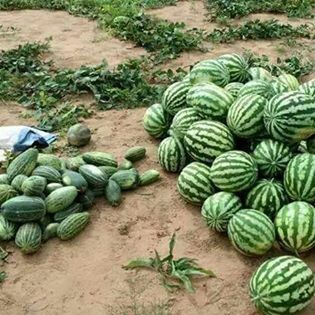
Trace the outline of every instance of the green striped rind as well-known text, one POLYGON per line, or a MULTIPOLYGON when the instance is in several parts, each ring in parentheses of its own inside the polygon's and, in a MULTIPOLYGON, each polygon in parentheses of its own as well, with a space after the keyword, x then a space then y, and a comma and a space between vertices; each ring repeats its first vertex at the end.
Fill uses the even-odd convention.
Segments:
POLYGON ((272 81, 273 79, 273 77, 270 72, 263 68, 259 67, 252 67, 248 70, 249 76, 250 76, 252 80, 257 80, 272 81))
POLYGON ((219 86, 223 87, 230 82, 230 76, 229 69, 225 66, 223 62, 216 60, 205 60, 196 64, 192 69, 190 73, 190 81, 193 85, 201 83, 213 83, 219 86))
POLYGON ((39 166, 35 168, 32 174, 32 176, 40 176, 46 178, 47 182, 60 182, 61 180, 61 175, 59 171, 54 168, 50 166, 39 166))
POLYGON ((9 182, 10 182, 18 175, 24 175, 29 176, 33 171, 36 166, 38 155, 38 150, 36 149, 30 148, 19 155, 12 161, 6 170, 9 182))
POLYGON ((46 211, 46 207, 44 202, 41 198, 37 197, 21 196, 17 196, 6 201, 1 207, 2 215, 8 220, 14 222, 26 222, 35 221, 41 219, 45 215, 46 211))
POLYGON ((0 241, 6 241, 11 239, 15 236, 17 229, 18 225, 15 223, 8 221, 1 213, 0 215, 0 241))
POLYGON ((15 241, 15 243, 20 249, 24 254, 30 254, 35 252, 40 248, 42 236, 42 232, 40 227, 39 224, 35 223, 27 223, 21 226, 20 226, 16 234, 15 241))
POLYGON ((227 231, 227 228, 229 221, 235 213, 239 211, 242 207, 242 204, 240 198, 232 193, 226 192, 219 192, 207 198, 203 204, 202 208, 201 213, 207 224, 209 228, 215 230, 219 232, 223 232, 227 231))
POLYGON ((83 176, 89 185, 93 187, 105 187, 108 181, 108 178, 106 174, 100 169, 96 166, 94 165, 86 164, 79 167, 79 173, 83 176))
POLYGON ((254 187, 248 192, 245 203, 246 207, 264 212, 269 218, 273 220, 278 211, 287 203, 288 199, 284 188, 281 182, 270 180, 262 179, 256 183, 254 187))
POLYGON ((117 167, 118 165, 117 161, 114 155, 104 152, 94 151, 92 152, 87 152, 82 155, 83 160, 88 164, 94 165, 97 166, 108 166, 117 167))
POLYGON ((290 91, 294 91, 298 89, 299 89, 299 85, 300 85, 298 80, 297 79, 297 78, 290 74, 281 74, 278 78, 279 82, 283 83, 284 85, 288 87, 290 91))
POLYGON ((300 253, 306 252, 315 246, 315 208, 311 204, 301 201, 296 201, 282 207, 278 213, 275 219, 275 224, 277 235, 278 240, 281 246, 285 249, 298 255, 300 253))
POLYGON ((250 188, 254 184, 256 180, 258 175, 258 171, 257 164, 251 156, 245 152, 236 150, 234 151, 230 151, 222 154, 215 159, 211 167, 211 178, 214 184, 220 189, 224 191, 233 192, 238 192, 250 188))
POLYGON ((239 93, 239 92, 244 85, 243 83, 237 82, 232 82, 228 84, 223 88, 227 91, 235 98, 237 98, 237 97, 239 93))
POLYGON ((289 92, 289 90, 288 86, 287 86, 278 80, 278 78, 276 78, 270 82, 270 89, 269 94, 270 96, 274 96, 281 93, 288 92, 289 92))
POLYGON ((221 120, 225 118, 229 108, 232 104, 234 100, 233 96, 227 91, 220 87, 213 84, 204 84, 206 83, 196 85, 190 89, 187 95, 187 105, 196 108, 201 117, 208 119, 221 120))
POLYGON ((196 108, 193 108, 189 107, 191 108, 186 108, 179 111, 174 117, 169 131, 170 135, 174 135, 182 139, 185 135, 190 126, 194 123, 201 120, 202 119, 198 112, 196 108))
POLYGON ((295 257, 289 256, 281 256, 269 260, 262 264, 252 276, 250 282, 250 296, 257 309, 264 315, 287 315, 295 313, 305 308, 310 302, 315 292, 314 277, 312 270, 301 260, 295 257))
POLYGON ((52 154, 47 154, 39 153, 38 155, 37 164, 43 166, 50 166, 60 171, 61 171, 61 160, 56 156, 52 154))
POLYGON ((269 82, 267 81, 257 79, 248 82, 241 88, 239 92, 238 97, 241 97, 247 95, 253 95, 253 94, 262 96, 263 97, 268 99, 272 96, 270 92, 271 91, 271 87, 269 82))
POLYGON ((66 186, 68 187, 63 187, 56 190, 51 193, 47 196, 45 200, 46 208, 48 213, 54 213, 65 210, 66 209, 73 203, 78 194, 76 187, 72 186, 66 186))
POLYGON ((151 106, 146 110, 146 111, 143 118, 143 124, 144 128, 150 136, 154 137, 155 138, 163 138, 167 133, 169 127, 170 121, 169 116, 163 108, 161 104, 155 104, 151 106))
POLYGON ((129 161, 134 162, 138 161, 144 158, 146 154, 146 148, 142 146, 136 146, 129 148, 126 152, 124 156, 125 159, 129 161))
POLYGON ((310 153, 303 153, 295 156, 288 164, 284 174, 284 184, 287 194, 294 200, 299 200, 313 203, 315 200, 315 155, 310 153))
POLYGON ((270 178, 277 177, 282 175, 287 165, 293 156, 290 147, 282 142, 271 139, 267 139, 262 141, 258 144, 253 152, 253 157, 257 163, 260 174, 264 177, 270 178))
POLYGON ((199 122, 194 123, 188 130, 184 138, 184 142, 186 151, 194 160, 206 163, 211 163, 213 159, 221 154, 234 148, 234 141, 233 136, 229 129, 222 123, 215 121, 208 121, 204 120, 199 122))
POLYGON ((315 136, 314 136, 310 138, 309 138, 306 143, 307 145, 307 149, 309 153, 315 154, 315 136))
POLYGON ((9 184, 8 178, 7 174, 0 174, 0 184, 9 184))
POLYGON ((250 256, 256 256, 263 255, 271 249, 275 241, 275 228, 273 222, 263 212, 252 209, 243 209, 234 214, 230 220, 228 226, 228 235, 231 242, 235 249, 245 255, 250 256))
POLYGON ((17 175, 11 182, 11 185, 16 191, 21 192, 22 192, 22 187, 23 183, 28 177, 25 175, 19 174, 21 175, 17 175))
POLYGON ((209 196, 213 194, 215 190, 213 184, 210 179, 210 167, 202 163, 198 162, 192 162, 183 169, 178 178, 177 184, 177 188, 181 196, 187 201, 193 204, 202 204, 209 196))
POLYGON ((285 142, 298 142, 306 139, 310 136, 315 133, 315 100, 311 96, 298 92, 287 92, 275 96, 268 102, 266 108, 265 106, 264 119, 265 125, 268 132, 271 136, 277 140, 285 142))
POLYGON ((24 194, 30 196, 37 196, 44 192, 45 188, 46 188, 47 182, 46 178, 39 176, 30 176, 32 177, 28 177, 23 183, 21 188, 24 194))
POLYGON ((0 184, 0 206, 6 201, 18 195, 17 191, 11 186, 7 184, 0 184))
POLYGON ((233 133, 239 137, 244 138, 250 138, 255 136, 259 134, 264 128, 264 123, 263 119, 264 109, 268 101, 264 97, 257 95, 251 94, 240 97, 236 100, 228 110, 227 121, 228 126, 233 133))
POLYGON ((164 93, 162 97, 162 105, 164 110, 168 113, 173 116, 182 109, 187 107, 186 98, 188 92, 190 88, 191 87, 190 82, 184 81, 180 82, 177 82, 169 86, 164 93))
POLYGON ((248 71, 249 65, 245 58, 243 56, 233 53, 235 54, 226 54, 222 55, 217 59, 221 62, 228 68, 230 76, 230 81, 245 82, 248 78, 248 71))
POLYGON ((158 157, 160 165, 167 171, 172 172, 179 172, 183 169, 186 164, 186 152, 181 140, 176 137, 172 136, 164 139, 160 144, 158 150, 158 157))
POLYGON ((86 164, 83 159, 81 155, 75 157, 69 158, 65 161, 66 165, 66 168, 73 171, 78 171, 79 167, 85 164, 86 164))
POLYGON ((301 92, 314 97, 315 95, 315 79, 311 80, 300 85, 298 89, 301 92))
POLYGON ((77 235, 85 228, 88 223, 90 219, 90 214, 87 212, 80 212, 82 213, 77 213, 69 215, 66 219, 61 222, 57 229, 57 236, 62 240, 68 240, 73 238, 77 235))

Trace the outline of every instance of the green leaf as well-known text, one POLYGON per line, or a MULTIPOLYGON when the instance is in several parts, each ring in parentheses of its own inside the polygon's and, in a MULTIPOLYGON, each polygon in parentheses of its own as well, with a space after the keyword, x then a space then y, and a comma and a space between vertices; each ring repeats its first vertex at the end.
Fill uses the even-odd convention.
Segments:
POLYGON ((127 263, 127 264, 122 266, 122 268, 128 270, 128 269, 143 268, 154 268, 154 266, 155 260, 151 258, 140 258, 138 259, 132 260, 127 263))
POLYGON ((7 258, 8 254, 0 245, 0 260, 5 260, 7 258))
POLYGON ((7 277, 5 272, 3 271, 1 272, 0 273, 0 283, 4 281, 6 278, 7 277))

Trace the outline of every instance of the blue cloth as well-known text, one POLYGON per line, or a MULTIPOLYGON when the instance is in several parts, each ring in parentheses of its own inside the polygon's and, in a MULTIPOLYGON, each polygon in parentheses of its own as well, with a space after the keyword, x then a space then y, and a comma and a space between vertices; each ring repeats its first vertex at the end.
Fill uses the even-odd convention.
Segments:
POLYGON ((17 140, 13 147, 13 151, 15 152, 19 152, 24 151, 30 147, 34 146, 35 145, 41 148, 46 148, 44 147, 50 146, 48 145, 57 139, 56 135, 45 132, 42 131, 34 128, 29 127, 25 127, 19 132, 17 140))

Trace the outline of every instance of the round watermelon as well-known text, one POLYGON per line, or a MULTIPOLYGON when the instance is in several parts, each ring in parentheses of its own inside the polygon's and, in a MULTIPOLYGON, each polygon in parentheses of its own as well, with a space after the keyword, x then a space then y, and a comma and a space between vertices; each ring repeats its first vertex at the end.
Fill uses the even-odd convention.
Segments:
POLYGON ((310 153, 303 153, 295 156, 288 164, 284 174, 284 185, 287 193, 291 199, 296 200, 306 201, 311 203, 315 201, 315 155, 310 153))
POLYGON ((233 133, 239 137, 244 138, 250 138, 260 134, 264 127, 263 115, 265 106, 267 101, 264 97, 254 94, 250 94, 238 98, 231 106, 228 111, 227 120, 227 124, 233 133))
POLYGON ((226 192, 218 192, 207 198, 203 204, 202 208, 201 213, 207 224, 209 228, 214 230, 218 232, 223 232, 227 231, 227 228, 229 221, 235 213, 239 211, 242 207, 241 201, 239 197, 232 193, 226 192))
POLYGON ((248 70, 249 76, 250 76, 252 80, 257 80, 272 81, 273 79, 273 77, 270 72, 265 69, 261 67, 252 67, 248 70))
POLYGON ((194 160, 206 163, 211 163, 214 159, 216 157, 225 152, 234 149, 234 141, 233 136, 229 129, 222 123, 215 121, 207 121, 203 120, 195 123, 189 128, 184 138, 184 142, 187 153, 191 156, 194 160))
POLYGON ((187 95, 187 105, 196 108, 201 117, 205 119, 224 120, 227 114, 229 108, 232 104, 234 100, 233 96, 226 90, 220 87, 213 84, 208 84, 204 83, 193 86, 189 91, 187 95))
POLYGON ((262 179, 256 183, 252 189, 248 193, 246 199, 245 204, 247 208, 255 209, 263 212, 270 218, 273 220, 278 211, 287 203, 288 199, 284 188, 281 182, 272 179, 270 180, 262 179))
POLYGON ((248 78, 248 71, 249 65, 246 59, 242 56, 235 53, 231 54, 226 54, 222 55, 217 59, 221 62, 228 68, 230 76, 230 81, 233 82, 245 82, 248 78))
POLYGON ((306 139, 315 133, 315 100, 311 96, 298 92, 285 92, 287 93, 282 93, 275 96, 268 102, 266 108, 265 106, 264 119, 265 125, 268 132, 274 139, 284 142, 292 143, 301 141, 306 139))
POLYGON ((249 188, 255 183, 258 176, 258 168, 256 163, 252 157, 247 153, 242 151, 234 150, 222 154, 215 159, 211 167, 211 178, 216 187, 224 191, 231 192, 239 192, 245 190, 249 188))
POLYGON ((228 235, 231 242, 235 249, 245 255, 250 256, 258 256, 263 255, 271 249, 275 241, 275 230, 273 222, 263 213, 259 211, 252 209, 243 209, 234 214, 230 220, 228 226, 228 235))
POLYGON ((280 257, 272 258, 263 263, 252 276, 250 282, 250 296, 258 311, 264 315, 285 315, 294 314, 304 309, 310 302, 315 293, 314 276, 312 271, 301 259, 290 256, 282 256, 280 257))
POLYGON ((290 91, 294 91, 298 89, 300 84, 299 85, 299 80, 298 82, 297 78, 290 74, 281 74, 278 78, 279 82, 283 83, 286 87, 287 86, 290 91))
POLYGON ((223 88, 227 91, 236 99, 239 93, 239 92, 244 85, 243 83, 237 82, 232 82, 228 84, 223 88))
POLYGON ((146 110, 146 111, 143 118, 143 124, 144 128, 150 136, 154 137, 155 138, 163 138, 167 133, 170 123, 169 114, 166 113, 163 108, 161 104, 155 104, 151 106, 146 110))
POLYGON ((269 82, 268 81, 256 79, 248 82, 241 88, 238 94, 238 98, 247 95, 258 95, 268 99, 272 96, 271 93, 271 87, 269 82))
POLYGON ((184 199, 190 203, 195 204, 201 204, 211 195, 216 191, 211 181, 210 176, 210 167, 202 163, 198 162, 192 162, 185 167, 180 174, 178 178, 177 185, 178 190, 180 194, 184 199))
POLYGON ((301 92, 311 96, 315 97, 315 79, 313 79, 300 85, 298 89, 301 92))
POLYGON ((181 110, 174 116, 171 126, 169 131, 170 135, 175 135, 180 138, 183 138, 191 125, 196 122, 202 120, 202 119, 198 112, 196 108, 189 107, 181 110))
POLYGON ((230 79, 230 75, 229 70, 224 64, 224 63, 218 60, 205 60, 196 64, 192 69, 190 73, 190 81, 193 85, 201 83, 213 83, 219 86, 223 87, 229 83, 230 79))
POLYGON ((278 241, 283 248, 298 255, 311 249, 315 246, 315 208, 311 204, 301 201, 296 201, 284 206, 283 206, 277 214, 275 220, 275 224, 278 241))
POLYGON ((158 151, 158 157, 160 165, 167 171, 172 172, 178 172, 182 170, 186 164, 186 154, 185 149, 181 141, 176 137, 168 137, 163 140, 160 144, 158 151))
POLYGON ((265 139, 258 144, 255 148, 253 152, 253 156, 258 166, 260 174, 264 177, 270 178, 277 177, 282 175, 287 165, 293 156, 290 147, 282 142, 271 139, 265 139))

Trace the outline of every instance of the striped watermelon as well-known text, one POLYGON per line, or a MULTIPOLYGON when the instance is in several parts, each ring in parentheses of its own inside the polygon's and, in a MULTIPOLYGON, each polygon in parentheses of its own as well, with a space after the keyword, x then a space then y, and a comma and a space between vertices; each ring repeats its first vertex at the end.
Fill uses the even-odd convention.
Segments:
POLYGON ((312 97, 302 93, 296 92, 287 92, 275 96, 270 100, 265 108, 264 117, 265 126, 270 135, 277 140, 285 142, 297 142, 306 139, 315 133, 315 101, 312 97))
POLYGON ((236 150, 223 153, 215 159, 211 167, 211 178, 214 184, 220 189, 224 191, 233 192, 237 192, 245 190, 249 188, 254 184, 256 180, 258 175, 258 171, 257 164, 251 156, 245 152, 236 150))
POLYGON ((238 94, 240 90, 244 85, 243 83, 237 82, 232 82, 228 84, 223 88, 227 91, 235 98, 237 98, 238 94))
POLYGON ((256 147, 253 153, 253 156, 258 165, 259 171, 263 177, 271 178, 281 176, 292 157, 292 153, 290 147, 282 142, 271 139, 267 139, 260 142, 256 147))
POLYGON ((264 212, 267 216, 273 220, 278 211, 287 203, 287 196, 284 188, 281 182, 275 181, 273 179, 269 180, 263 179, 256 183, 254 187, 248 192, 245 203, 246 207, 264 212))
POLYGON ((181 141, 176 137, 166 137, 160 144, 158 151, 158 157, 160 165, 167 171, 172 172, 178 172, 182 170, 186 164, 186 154, 185 149, 181 141))
POLYGON ((257 309, 261 314, 268 315, 286 315, 293 314, 305 308, 310 302, 315 293, 314 276, 312 271, 301 259, 291 256, 282 256, 280 257, 272 258, 262 264, 252 276, 250 282, 250 296, 257 309))
POLYGON ((245 255, 250 256, 256 256, 263 255, 271 249, 275 241, 275 228, 273 222, 263 212, 251 209, 243 209, 234 214, 230 220, 228 226, 228 235, 231 242, 235 249, 245 255))
POLYGON ((220 87, 213 84, 204 84, 206 83, 196 85, 190 89, 187 95, 187 105, 196 108, 199 114, 205 119, 223 120, 226 116, 229 108, 232 104, 235 98, 227 91, 220 87))
POLYGON ((261 67, 251 67, 248 71, 249 74, 252 80, 259 80, 272 81, 273 79, 273 77, 270 72, 265 69, 261 67))
POLYGON ((163 138, 167 133, 169 127, 170 121, 169 115, 165 112, 161 104, 155 104, 151 106, 146 110, 146 111, 143 118, 143 124, 144 128, 150 136, 154 137, 155 138, 163 138))
POLYGON ((191 86, 189 82, 187 81, 180 81, 182 82, 177 82, 169 86, 164 93, 162 97, 162 105, 165 111, 171 115, 173 115, 173 116, 182 109, 187 107, 186 98, 188 92, 191 86))
POLYGON ((187 153, 191 156, 194 160, 206 163, 211 163, 213 159, 221 154, 234 148, 234 141, 233 136, 229 129, 222 123, 215 121, 210 121, 204 120, 195 123, 189 128, 184 138, 184 142, 187 153))
POLYGON ((228 68, 230 76, 230 81, 233 82, 233 81, 242 82, 246 81, 248 78, 248 71, 249 65, 247 61, 243 56, 234 53, 232 54, 226 54, 222 55, 217 59, 221 62, 228 68))
POLYGON ((311 204, 301 201, 295 201, 281 208, 277 214, 275 220, 275 226, 278 240, 281 246, 285 249, 296 254, 302 253, 307 251, 311 249, 315 246, 315 208, 311 204))
POLYGON ((205 60, 196 64, 192 69, 190 73, 190 81, 193 85, 201 83, 213 83, 219 86, 223 87, 229 83, 230 79, 230 75, 229 70, 221 61, 215 60, 205 60))
POLYGON ((211 181, 210 176, 210 167, 202 163, 198 162, 192 162, 185 167, 180 174, 178 178, 177 184, 177 188, 181 196, 188 202, 194 204, 201 204, 210 196, 216 191, 211 181))
POLYGON ((284 174, 284 184, 287 194, 294 200, 298 200, 310 202, 315 202, 315 155, 308 153, 303 153, 295 156, 288 164, 284 174))
POLYGON ((186 108, 179 111, 174 117, 169 131, 170 135, 175 135, 179 137, 179 138, 183 138, 185 135, 190 126, 194 123, 201 120, 202 119, 198 112, 196 108, 193 108, 189 107, 191 108, 186 108))
POLYGON ((228 126, 233 133, 239 137, 244 138, 250 138, 260 134, 264 127, 263 115, 265 106, 267 104, 267 100, 264 97, 254 94, 239 97, 228 110, 227 121, 228 126))
POLYGON ((0 206, 5 202, 10 199, 18 195, 18 192, 11 186, 7 184, 0 184, 0 206))
POLYGON ((301 92, 314 97, 315 95, 315 79, 313 79, 300 85, 298 89, 301 92))
POLYGON ((275 78, 274 80, 270 82, 270 89, 269 93, 271 97, 272 97, 278 94, 286 92, 289 92, 289 90, 288 86, 287 86, 278 80, 278 78, 275 78))
POLYGON ((209 228, 215 230, 219 232, 223 232, 227 231, 227 228, 229 221, 235 213, 239 211, 242 207, 241 201, 239 197, 232 193, 226 192, 218 192, 207 198, 203 204, 202 208, 201 213, 207 224, 209 228))
POLYGON ((294 91, 298 89, 300 84, 299 85, 299 80, 298 82, 297 78, 290 74, 281 74, 278 78, 279 82, 283 83, 284 85, 288 87, 290 91, 294 91))
POLYGON ((239 92, 238 97, 241 97, 247 95, 259 95, 263 97, 268 99, 272 96, 271 93, 271 85, 268 81, 256 79, 248 82, 241 88, 239 92))
POLYGON ((315 136, 314 136, 310 138, 309 138, 306 143, 307 145, 307 149, 309 153, 315 154, 315 136))

